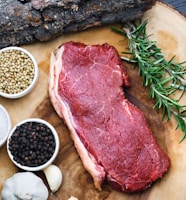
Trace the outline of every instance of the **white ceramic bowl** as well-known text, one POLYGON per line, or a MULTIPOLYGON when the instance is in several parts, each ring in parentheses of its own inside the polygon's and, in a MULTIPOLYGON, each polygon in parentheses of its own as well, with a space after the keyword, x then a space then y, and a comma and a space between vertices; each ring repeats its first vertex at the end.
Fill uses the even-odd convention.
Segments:
POLYGON ((9 115, 6 109, 1 104, 0 107, 0 147, 4 145, 6 141, 11 130, 11 120, 9 115))
MULTIPOLYGON (((28 171, 38 171, 42 170, 47 167, 51 164, 52 164, 56 157, 59 151, 59 148, 60 144, 58 135, 55 129, 51 124, 44 120, 37 118, 29 118, 31 119, 27 119, 20 122, 16 125, 14 127, 11 131, 8 137, 7 142, 7 148, 8 154, 10 158, 15 165, 21 169, 28 171), (53 136, 54 136, 55 144, 55 149, 53 154, 48 161, 41 165, 32 167, 24 165, 21 164, 14 160, 14 158, 11 151, 9 149, 10 138, 11 138, 17 127, 22 125, 28 122, 34 122, 41 123, 49 127, 52 132, 53 136)), ((23 150, 24 152, 24 149, 23 150)))
POLYGON ((20 51, 24 53, 28 56, 29 56, 33 64, 34 68, 34 76, 32 81, 30 85, 24 90, 14 94, 8 93, 6 93, 1 90, 0 91, 0 96, 2 96, 6 98, 13 99, 19 98, 24 96, 28 94, 34 87, 37 81, 38 77, 38 67, 37 63, 35 59, 30 52, 23 48, 14 46, 10 46, 12 47, 6 47, 0 50, 0 53, 4 51, 11 50, 16 50, 20 51))

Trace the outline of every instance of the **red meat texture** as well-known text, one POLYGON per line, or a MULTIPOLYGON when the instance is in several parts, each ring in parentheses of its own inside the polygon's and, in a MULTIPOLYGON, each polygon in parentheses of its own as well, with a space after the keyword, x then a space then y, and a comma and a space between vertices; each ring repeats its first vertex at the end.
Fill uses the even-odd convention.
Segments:
POLYGON ((136 192, 144 190, 149 187, 155 181, 163 176, 168 170, 170 163, 168 156, 165 153, 158 145, 148 125, 143 113, 135 106, 126 99, 122 88, 130 85, 129 78, 126 72, 126 69, 121 60, 115 48, 107 44, 99 45, 87 45, 80 43, 68 42, 61 45, 51 56, 49 91, 51 101, 56 111, 60 117, 64 119, 70 131, 75 146, 86 169, 90 173, 93 178, 96 189, 101 190, 102 183, 106 180, 116 190, 127 192, 136 192))

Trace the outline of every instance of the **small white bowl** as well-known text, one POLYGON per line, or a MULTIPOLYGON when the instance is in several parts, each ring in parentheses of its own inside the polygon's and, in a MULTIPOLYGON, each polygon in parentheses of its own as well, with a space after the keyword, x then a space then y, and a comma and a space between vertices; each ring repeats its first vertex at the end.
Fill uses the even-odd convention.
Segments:
MULTIPOLYGON (((14 127, 11 131, 8 137, 7 142, 7 151, 10 158, 15 165, 21 169, 28 171, 39 171, 44 169, 53 163, 53 162, 58 154, 60 145, 59 138, 58 134, 55 129, 51 124, 44 120, 37 118, 29 118, 31 119, 27 119, 20 122, 16 125, 14 127), (51 130, 54 137, 55 145, 55 149, 53 153, 53 154, 48 161, 43 164, 42 164, 38 166, 31 166, 23 165, 14 160, 14 156, 13 156, 11 151, 9 150, 9 146, 10 140, 17 127, 22 125, 28 122, 32 122, 41 123, 47 126, 51 130)), ((24 152, 24 149, 23 150, 24 152)))
POLYGON ((26 54, 31 60, 33 64, 34 70, 34 76, 32 81, 30 85, 24 90, 17 93, 11 94, 13 93, 6 93, 0 90, 0 96, 2 96, 6 98, 12 99, 16 99, 24 96, 28 94, 34 87, 37 81, 38 77, 38 67, 37 63, 35 59, 30 52, 23 48, 14 46, 9 46, 11 47, 6 47, 0 50, 0 53, 8 50, 17 50, 22 52, 26 54))
POLYGON ((1 104, 0 106, 0 147, 4 145, 6 141, 11 130, 11 126, 12 126, 10 117, 6 109, 1 104))

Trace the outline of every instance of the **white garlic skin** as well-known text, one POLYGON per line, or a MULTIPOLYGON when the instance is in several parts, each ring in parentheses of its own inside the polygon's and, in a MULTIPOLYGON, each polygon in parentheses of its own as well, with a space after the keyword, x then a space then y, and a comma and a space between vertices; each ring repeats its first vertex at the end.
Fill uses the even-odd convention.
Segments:
POLYGON ((62 173, 60 169, 56 165, 52 164, 50 165, 46 168, 43 171, 45 175, 51 191, 54 193, 58 190, 62 183, 62 173))
POLYGON ((47 200, 48 198, 48 190, 44 183, 43 183, 42 179, 35 175, 34 173, 30 172, 18 172, 11 177, 7 179, 3 185, 1 196, 2 200, 47 200))
POLYGON ((72 196, 67 200, 78 200, 78 198, 77 198, 73 196, 72 196))

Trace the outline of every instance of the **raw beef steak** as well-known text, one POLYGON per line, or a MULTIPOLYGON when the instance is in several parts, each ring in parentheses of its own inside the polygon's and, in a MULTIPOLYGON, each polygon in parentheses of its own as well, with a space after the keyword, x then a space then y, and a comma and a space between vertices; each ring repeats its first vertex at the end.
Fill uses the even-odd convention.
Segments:
POLYGON ((86 169, 93 177, 95 186, 100 190, 104 180, 107 180, 113 188, 121 191, 134 192, 143 190, 150 186, 152 182, 163 176, 167 171, 169 167, 169 159, 165 153, 159 147, 150 129, 142 112, 127 100, 124 95, 123 86, 129 86, 129 81, 128 76, 118 54, 114 47, 109 46, 108 44, 98 45, 86 45, 79 43, 69 42, 62 45, 52 54, 51 59, 49 87, 49 92, 52 103, 58 115, 64 119, 69 129, 76 148, 86 169))

